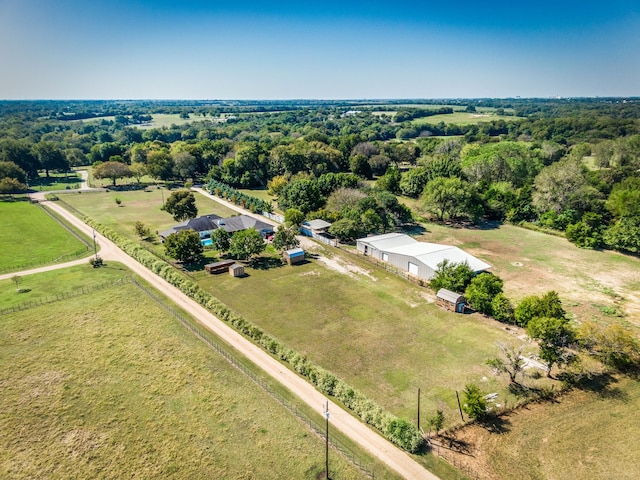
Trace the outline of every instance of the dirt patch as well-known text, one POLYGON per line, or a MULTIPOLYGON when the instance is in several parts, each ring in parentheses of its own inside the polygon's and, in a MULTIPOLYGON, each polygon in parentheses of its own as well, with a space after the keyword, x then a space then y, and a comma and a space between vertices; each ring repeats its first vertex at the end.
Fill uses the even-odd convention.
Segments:
POLYGON ((373 281, 378 281, 375 277, 371 275, 370 271, 343 261, 336 258, 330 258, 322 256, 318 256, 317 260, 322 263, 328 268, 330 269, 349 276, 355 278, 357 278, 355 274, 365 276, 373 281))

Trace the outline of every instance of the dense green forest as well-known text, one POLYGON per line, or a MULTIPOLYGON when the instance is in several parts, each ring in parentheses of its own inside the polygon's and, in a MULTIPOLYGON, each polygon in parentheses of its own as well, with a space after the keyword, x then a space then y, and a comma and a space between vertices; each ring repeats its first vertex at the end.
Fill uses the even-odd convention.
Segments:
POLYGON ((563 232, 569 240, 584 248, 609 248, 632 253, 640 253, 640 98, 580 99, 529 99, 294 101, 0 101, 0 194, 25 192, 41 177, 82 165, 94 165, 94 177, 116 180, 124 177, 169 182, 207 182, 213 180, 235 188, 269 188, 282 210, 296 209, 309 219, 322 218, 333 222, 332 233, 345 241, 370 232, 384 232, 412 221, 412 212, 405 204, 417 205, 421 213, 440 221, 505 222, 530 225, 563 232), (153 125, 158 114, 181 120, 164 126, 153 125), (475 116, 477 121, 460 123, 452 120, 462 112, 475 116), (482 120, 487 114, 500 116, 500 120, 482 120), (441 122, 423 123, 435 115, 441 122))

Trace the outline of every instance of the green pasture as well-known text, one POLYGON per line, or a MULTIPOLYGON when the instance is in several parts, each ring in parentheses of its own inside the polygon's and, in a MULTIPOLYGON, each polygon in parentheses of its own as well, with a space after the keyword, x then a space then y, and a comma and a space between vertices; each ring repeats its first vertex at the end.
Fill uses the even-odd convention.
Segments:
POLYGON ((181 118, 179 114, 152 114, 152 122, 139 125, 133 125, 133 127, 141 130, 145 130, 155 128, 161 129, 162 128, 168 128, 172 125, 178 126, 197 121, 201 121, 206 119, 210 119, 210 117, 204 117, 191 114, 189 119, 181 118))
MULTIPOLYGON (((176 224, 171 215, 160 209, 163 203, 173 191, 166 188, 149 187, 144 190, 138 190, 122 191, 112 190, 108 192, 88 193, 73 193, 59 196, 63 201, 71 205, 84 214, 119 233, 134 240, 138 239, 134 231, 136 221, 141 221, 153 232, 160 232, 176 224), (116 203, 116 198, 121 200, 120 207, 116 203)), ((238 213, 211 199, 199 194, 195 194, 198 215, 216 214, 224 218, 238 213)))
MULTIPOLYGON (((320 478, 324 469, 324 443, 302 423, 220 356, 190 333, 139 290, 130 284, 0 317, 0 384, 2 388, 3 407, 0 411, 0 477, 16 479, 39 478, 102 478, 245 479, 320 478)), ((358 479, 364 476, 333 449, 330 454, 331 479, 358 479)), ((376 478, 396 478, 376 470, 376 478)), ((86 274, 75 278, 84 284, 86 274)))
POLYGON ((448 424, 456 423, 455 390, 462 390, 467 382, 478 382, 488 393, 499 392, 499 404, 512 403, 517 399, 507 394, 503 380, 494 376, 485 361, 497 353, 497 340, 520 341, 501 325, 477 315, 459 315, 444 311, 434 305, 434 294, 395 275, 385 272, 354 255, 329 248, 319 247, 313 252, 330 258, 340 264, 350 263, 369 273, 348 275, 326 267, 321 261, 311 258, 306 264, 265 269, 261 266, 246 269, 248 276, 240 279, 224 275, 197 274, 199 283, 227 305, 315 362, 331 371, 365 393, 385 408, 402 417, 415 420, 417 412, 417 388, 422 390, 423 419, 432 414, 441 403, 445 408, 448 424))
POLYGON ((0 310, 22 304, 28 304, 39 301, 45 302, 58 296, 67 295, 74 295, 84 290, 88 291, 107 284, 130 277, 131 272, 118 262, 105 262, 104 268, 93 268, 87 259, 87 264, 35 274, 21 276, 18 288, 24 291, 18 294, 16 285, 12 279, 0 280, 0 310))
POLYGON ((640 327, 640 300, 637 296, 639 284, 640 259, 615 252, 580 249, 563 238, 510 225, 485 225, 478 228, 453 228, 435 224, 426 224, 427 231, 420 237, 422 241, 455 245, 483 259, 493 266, 492 271, 505 281, 505 293, 516 302, 529 295, 542 294, 550 290, 557 290, 565 308, 579 321, 590 320, 611 322, 616 321, 640 327), (610 311, 608 307, 620 310, 625 316, 619 317, 604 313, 610 311))
POLYGON ((58 173, 50 172, 49 177, 48 177, 43 173, 40 174, 38 178, 31 181, 29 185, 32 190, 40 191, 53 190, 60 190, 80 188, 82 181, 81 177, 76 171, 65 173, 58 173))
POLYGON ((24 201, 0 201, 0 218, 2 218, 2 227, 0 231, 0 271, 6 271, 50 263, 54 263, 62 257, 85 253, 86 246, 45 212, 41 206, 24 201))
POLYGON ((501 120, 509 121, 519 118, 512 116, 506 116, 492 114, 494 113, 479 111, 472 113, 461 111, 456 111, 452 114, 435 115, 412 120, 411 123, 415 125, 434 125, 442 122, 452 124, 465 125, 478 124, 486 122, 501 120))
MULTIPOLYGON (((415 418, 417 387, 422 389, 424 410, 434 412, 440 402, 445 403, 450 423, 455 421, 455 389, 461 390, 468 381, 481 382, 488 393, 499 392, 502 405, 506 394, 505 385, 492 374, 485 361, 496 354, 496 341, 514 337, 503 326, 480 316, 461 316, 442 311, 433 304, 434 297, 431 291, 384 272, 356 256, 331 248, 318 246, 318 253, 341 262, 353 263, 370 272, 376 281, 360 274, 352 277, 328 268, 316 259, 297 267, 268 268, 269 262, 262 262, 254 268, 247 267, 248 276, 240 280, 227 275, 211 276, 202 272, 195 274, 201 285, 230 307, 322 366, 342 377, 394 413, 409 418, 415 418)), ((153 230, 162 230, 173 224, 171 217, 160 209, 157 191, 64 195, 64 200, 97 221, 135 240, 134 224, 139 218, 153 230), (123 206, 117 207, 114 200, 115 195, 121 195, 123 206)), ((197 195, 198 202, 216 202, 197 195)), ((508 404, 516 400, 512 397, 506 397, 508 404)), ((221 214, 215 207, 208 212, 221 214)))
POLYGON ((597 480, 606 478, 631 480, 637 478, 640 471, 638 460, 640 453, 640 429, 633 427, 640 424, 640 411, 637 407, 637 400, 640 396, 640 382, 626 378, 605 377, 605 382, 611 382, 603 393, 576 391, 564 396, 552 405, 535 405, 507 416, 504 421, 504 431, 499 434, 476 428, 463 435, 462 440, 474 440, 482 450, 482 456, 486 461, 486 478, 498 478, 506 480, 571 479, 597 480))

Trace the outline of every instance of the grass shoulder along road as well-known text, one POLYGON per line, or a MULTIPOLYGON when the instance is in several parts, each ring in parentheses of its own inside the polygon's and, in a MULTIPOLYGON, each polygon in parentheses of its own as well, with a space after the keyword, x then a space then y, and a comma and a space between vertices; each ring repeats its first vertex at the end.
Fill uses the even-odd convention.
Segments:
MULTIPOLYGON (((3 408, 0 412, 0 476, 6 478, 58 477, 63 478, 120 478, 131 475, 147 478, 317 478, 324 470, 324 443, 265 392, 189 332, 144 294, 130 284, 0 317, 0 383, 3 393, 3 408)), ((330 456, 331 478, 360 479, 363 475, 335 451, 330 456)), ((69 287, 84 283, 88 274, 75 272, 75 283, 69 279, 69 287)), ((380 472, 379 478, 395 478, 380 472)))

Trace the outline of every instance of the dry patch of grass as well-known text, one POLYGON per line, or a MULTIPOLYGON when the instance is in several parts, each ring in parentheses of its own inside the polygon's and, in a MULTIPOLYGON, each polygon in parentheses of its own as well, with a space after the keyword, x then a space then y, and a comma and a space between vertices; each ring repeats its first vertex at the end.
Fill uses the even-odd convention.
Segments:
POLYGON ((478 474, 478 478, 490 480, 531 480, 540 479, 567 480, 574 479, 597 480, 605 478, 626 479, 637 479, 640 472, 640 430, 634 426, 640 424, 640 411, 637 407, 637 400, 640 395, 640 382, 626 378, 605 377, 606 388, 601 392, 575 390, 565 395, 552 404, 533 404, 504 416, 500 424, 502 430, 492 432, 480 426, 474 425, 455 432, 454 439, 467 449, 466 454, 456 454, 456 460, 470 466, 478 474))

